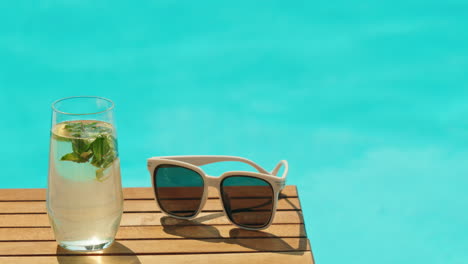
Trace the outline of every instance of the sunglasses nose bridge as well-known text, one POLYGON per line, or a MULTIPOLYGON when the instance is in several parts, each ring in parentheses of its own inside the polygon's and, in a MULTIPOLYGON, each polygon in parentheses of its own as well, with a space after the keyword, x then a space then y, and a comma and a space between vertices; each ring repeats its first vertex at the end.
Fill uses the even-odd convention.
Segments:
POLYGON ((216 177, 211 176, 207 176, 205 177, 206 183, 206 185, 209 187, 215 187, 215 189, 218 185, 218 181, 220 180, 216 177))

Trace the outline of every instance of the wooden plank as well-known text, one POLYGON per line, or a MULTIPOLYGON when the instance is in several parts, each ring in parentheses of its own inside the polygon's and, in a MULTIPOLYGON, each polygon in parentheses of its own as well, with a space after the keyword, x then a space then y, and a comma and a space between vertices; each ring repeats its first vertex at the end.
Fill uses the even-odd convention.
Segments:
MULTIPOLYGON (((306 232, 303 224, 285 224, 281 225, 271 225, 268 229, 260 231, 252 231, 242 230, 230 225, 226 225, 210 226, 206 225, 192 226, 126 226, 120 227, 116 237, 117 240, 128 239, 171 239, 186 238, 190 239, 207 238, 251 237, 306 237, 306 232)), ((51 241, 55 240, 53 230, 49 227, 37 227, 35 228, 0 228, 0 241, 30 241, 47 240, 51 241)))
MULTIPOLYGON (((0 189, 0 201, 44 201, 46 197, 46 189, 0 189)), ((138 188, 124 188, 123 191, 125 199, 154 199, 153 190, 149 187, 138 188)), ((296 186, 292 185, 288 185, 282 190, 282 195, 286 197, 297 197, 297 193, 296 186)), ((219 195, 210 188, 209 198, 217 198, 219 195)))
POLYGON ((257 253, 246 253, 240 254, 236 253, 214 254, 194 254, 162 255, 119 256, 46 256, 42 257, 38 256, 30 257, 0 257, 0 263, 19 264, 94 264, 98 263, 105 264, 149 264, 160 263, 183 264, 195 264, 218 263, 228 264, 251 263, 293 263, 314 264, 313 257, 309 250, 304 252, 285 252, 265 253, 261 252, 257 253))
MULTIPOLYGON (((45 201, 19 201, 17 202, 0 202, 0 214, 25 213, 46 213, 46 205, 45 201)), ((124 212, 161 212, 155 200, 124 200, 124 212)), ((295 210, 300 208, 299 199, 297 198, 284 198, 278 200, 277 210, 295 210)), ((222 211, 222 202, 218 199, 208 199, 202 211, 222 211)))
MULTIPOLYGON (((202 212, 197 217, 197 218, 191 221, 172 218, 161 213, 124 213, 121 222, 120 226, 136 226, 141 225, 145 226, 150 225, 198 225, 202 224, 207 225, 218 225, 231 224, 223 212, 207 213, 202 212)), ((5 215, 0 215, 0 227, 49 227, 49 220, 47 214, 7 214, 5 215)), ((299 211, 277 211, 274 219, 273 224, 302 224, 303 220, 302 213, 299 211)))
MULTIPOLYGON (((204 253, 228 253, 257 252, 310 251, 310 247, 307 238, 251 238, 227 239, 223 239, 175 240, 123 240, 116 242, 110 247, 102 251, 93 253, 97 255, 123 255, 146 254, 176 254, 181 253, 185 254, 204 253)), ((17 256, 28 255, 39 256, 43 255, 47 256, 56 255, 89 255, 89 253, 82 253, 66 250, 59 247, 55 241, 37 241, 35 242, 0 242, 0 256, 17 256)))

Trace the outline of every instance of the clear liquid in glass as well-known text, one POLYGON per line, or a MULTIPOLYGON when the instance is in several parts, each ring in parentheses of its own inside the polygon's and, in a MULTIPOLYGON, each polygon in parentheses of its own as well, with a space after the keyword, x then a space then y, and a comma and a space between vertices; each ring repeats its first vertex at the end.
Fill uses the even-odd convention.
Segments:
POLYGON ((120 167, 115 138, 115 130, 111 124, 98 121, 86 120, 84 121, 73 121, 60 123, 53 126, 50 145, 49 174, 47 205, 48 214, 58 243, 64 248, 77 251, 91 251, 104 249, 112 244, 120 223, 123 207, 123 197, 120 176, 120 167), (100 159, 112 157, 106 161, 97 162, 97 158, 93 159, 101 149, 108 150, 97 143, 93 144, 99 137, 113 139, 115 144, 112 150, 116 152, 112 155, 101 155, 100 159), (71 125, 81 124, 90 127, 97 127, 99 131, 95 129, 90 129, 78 134, 73 133, 66 129, 66 125, 71 125), (64 159, 69 153, 75 153, 73 157, 78 157, 82 160, 64 159), (89 151, 76 150, 80 147, 86 148, 88 145, 89 151), (95 153, 91 152, 94 145, 95 153))

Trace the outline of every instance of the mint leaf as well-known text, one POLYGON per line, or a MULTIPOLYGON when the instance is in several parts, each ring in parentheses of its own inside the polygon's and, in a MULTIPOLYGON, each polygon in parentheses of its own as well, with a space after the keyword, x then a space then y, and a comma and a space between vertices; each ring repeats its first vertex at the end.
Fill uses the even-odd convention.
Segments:
POLYGON ((97 167, 101 167, 102 162, 103 152, 105 149, 103 145, 105 140, 104 137, 100 136, 99 135, 91 144, 91 148, 93 152, 94 156, 91 164, 97 167))
POLYGON ((70 130, 74 130, 78 129, 82 127, 82 123, 76 122, 71 122, 69 123, 68 123, 65 125, 65 129, 70 130))
POLYGON ((88 127, 95 128, 98 123, 99 122, 91 122, 93 123, 88 123, 84 125, 84 127, 88 127))
POLYGON ((88 162, 91 160, 90 164, 96 167, 96 178, 99 182, 104 180, 104 173, 105 169, 109 168, 118 156, 117 151, 117 139, 112 135, 113 129, 100 122, 68 122, 64 128, 75 138, 71 140, 72 148, 73 152, 65 155, 60 159, 64 161, 70 161, 80 163, 88 162), (92 139, 95 135, 96 137, 92 139))
POLYGON ((72 140, 72 146, 73 152, 79 155, 80 155, 84 152, 86 152, 89 150, 90 146, 90 145, 86 139, 76 139, 72 140))
POLYGON ((80 156, 83 160, 90 161, 88 160, 92 157, 93 153, 92 151, 87 151, 82 153, 81 152, 80 156))
POLYGON ((114 140, 112 136, 106 135, 101 135, 95 139, 91 144, 90 148, 94 154, 91 164, 97 167, 107 167, 116 158, 114 140))
POLYGON ((83 132, 84 128, 83 124, 80 122, 70 122, 72 123, 67 123, 64 128, 70 132, 75 133, 83 132))
POLYGON ((62 156, 61 160, 64 161, 71 161, 80 163, 87 162, 88 160, 84 158, 83 158, 77 154, 73 152, 74 153, 69 153, 63 156, 62 156))

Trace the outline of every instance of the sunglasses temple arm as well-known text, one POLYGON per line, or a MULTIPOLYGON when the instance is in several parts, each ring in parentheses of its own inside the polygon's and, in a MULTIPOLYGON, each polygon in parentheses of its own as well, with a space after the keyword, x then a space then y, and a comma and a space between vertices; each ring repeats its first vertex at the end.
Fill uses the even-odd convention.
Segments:
POLYGON ((284 188, 288 172, 288 162, 285 160, 281 160, 275 167, 272 171, 271 174, 277 176, 278 173, 282 166, 283 168, 284 166, 284 170, 282 176, 281 174, 281 178, 284 181, 281 189, 284 188))

